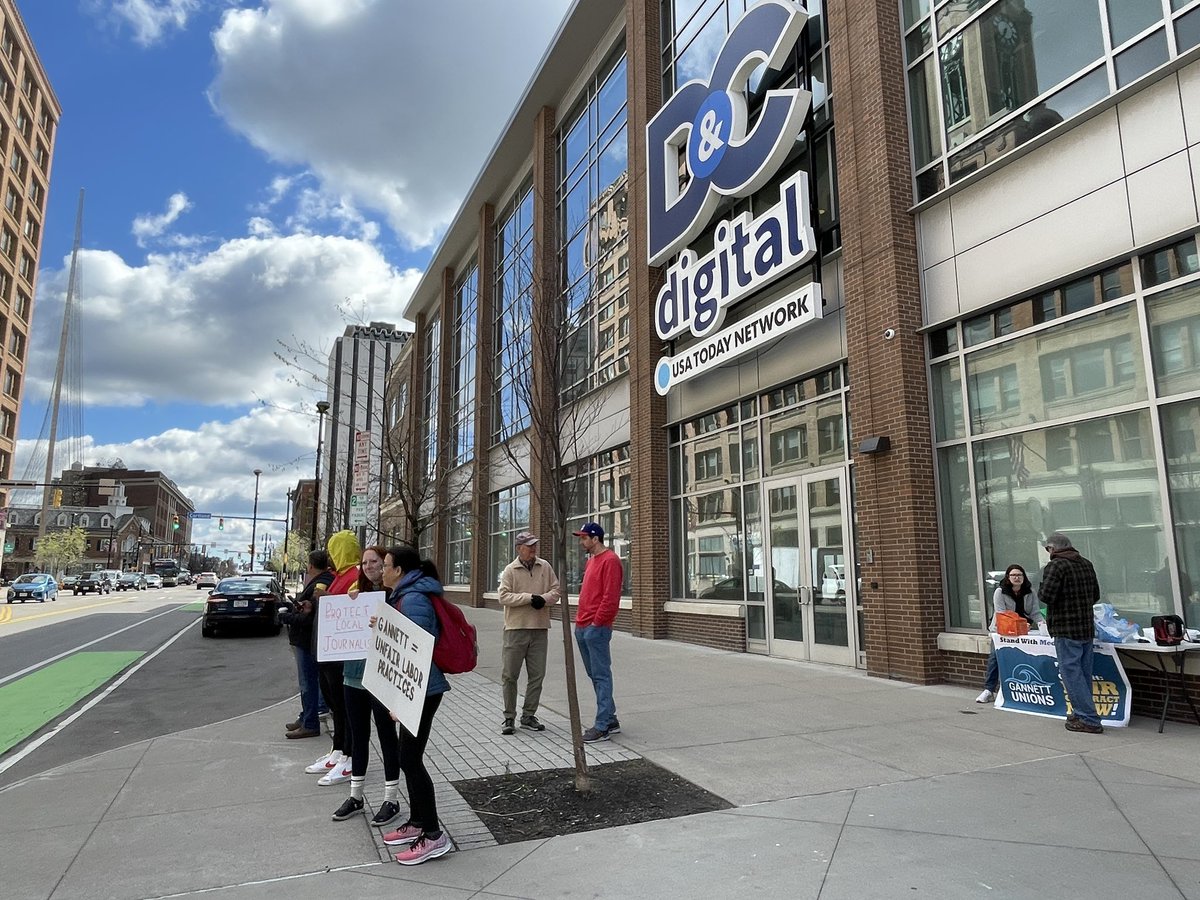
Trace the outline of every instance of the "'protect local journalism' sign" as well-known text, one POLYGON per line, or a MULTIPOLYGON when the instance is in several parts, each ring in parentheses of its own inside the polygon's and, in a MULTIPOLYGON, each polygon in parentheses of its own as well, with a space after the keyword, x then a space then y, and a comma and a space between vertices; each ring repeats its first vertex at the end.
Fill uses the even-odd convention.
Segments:
POLYGON ((802 5, 785 0, 764 0, 746 11, 726 37, 706 81, 697 79, 682 85, 647 124, 648 262, 659 266, 678 254, 655 301, 654 320, 658 338, 667 342, 690 331, 701 343, 676 356, 661 358, 653 382, 661 395, 673 385, 720 365, 820 315, 820 286, 812 285, 806 294, 792 294, 769 307, 770 319, 756 314, 736 328, 720 331, 726 310, 812 259, 818 250, 810 218, 810 186, 807 172, 794 172, 779 185, 779 201, 753 218, 748 211, 714 226, 712 249, 700 257, 686 245, 706 229, 723 197, 748 197, 764 187, 789 158, 811 106, 811 92, 798 88, 767 90, 752 129, 745 99, 761 64, 778 71, 789 61, 809 16, 802 5), (685 158, 688 178, 679 179, 679 157, 685 158), (809 309, 800 315, 799 301, 807 301, 809 309))
POLYGON ((419 731, 431 664, 434 637, 406 617, 386 604, 380 604, 376 613, 377 619, 366 659, 363 686, 379 700, 412 735, 419 731))
POLYGON ((366 659, 372 633, 368 620, 379 604, 386 599, 386 592, 363 592, 353 599, 348 595, 327 595, 320 598, 316 616, 316 645, 318 662, 324 662, 366 659))

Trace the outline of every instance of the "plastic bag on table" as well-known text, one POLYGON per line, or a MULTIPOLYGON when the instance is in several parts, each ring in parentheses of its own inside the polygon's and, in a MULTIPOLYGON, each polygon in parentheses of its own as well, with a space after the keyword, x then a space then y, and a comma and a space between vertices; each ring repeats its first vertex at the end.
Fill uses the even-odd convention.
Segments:
POLYGON ((1113 606, 1108 603, 1099 603, 1094 605, 1094 635, 1096 640, 1111 643, 1136 642, 1140 635, 1140 630, 1138 625, 1118 616, 1113 606))

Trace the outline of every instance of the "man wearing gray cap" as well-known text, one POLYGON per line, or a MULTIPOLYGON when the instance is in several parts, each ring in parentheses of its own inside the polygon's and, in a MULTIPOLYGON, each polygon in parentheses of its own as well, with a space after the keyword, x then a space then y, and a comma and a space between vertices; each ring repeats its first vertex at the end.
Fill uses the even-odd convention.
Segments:
POLYGON ((499 588, 499 600, 504 612, 502 663, 502 686, 504 717, 501 733, 509 736, 515 732, 517 684, 523 662, 528 676, 520 723, 522 728, 540 732, 545 729, 536 716, 546 668, 550 607, 560 602, 561 592, 558 578, 549 562, 537 555, 539 540, 532 532, 524 531, 517 534, 515 540, 517 557, 502 571, 499 588))
POLYGON ((1072 708, 1065 725, 1068 731, 1096 734, 1104 732, 1093 701, 1093 678, 1094 604, 1100 601, 1098 580, 1092 563, 1075 550, 1067 535, 1057 532, 1046 538, 1045 548, 1051 559, 1044 568, 1039 596, 1047 609, 1046 621, 1049 633, 1054 639, 1060 677, 1072 708))

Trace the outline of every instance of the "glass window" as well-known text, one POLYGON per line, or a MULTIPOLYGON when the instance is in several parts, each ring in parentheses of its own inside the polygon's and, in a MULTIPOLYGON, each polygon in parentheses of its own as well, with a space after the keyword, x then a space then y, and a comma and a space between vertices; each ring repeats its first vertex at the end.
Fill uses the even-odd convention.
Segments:
POLYGON ((966 446, 959 445, 939 449, 939 490, 941 513, 941 538, 950 626, 963 628, 980 627, 982 623, 982 607, 979 601, 979 579, 977 571, 971 512, 971 496, 966 446))
POLYGON ((686 540, 689 549, 684 596, 701 599, 741 602, 745 600, 744 563, 742 558, 741 489, 729 488, 720 491, 689 497, 684 500, 686 540))
POLYGON ((422 406, 423 429, 422 438, 427 476, 433 475, 437 471, 439 450, 438 443, 439 382, 441 348, 440 343, 441 335, 440 318, 435 317, 426 327, 425 336, 424 385, 425 389, 422 406))
POLYGON ((976 434, 1020 426, 1030 422, 1080 415, 1147 398, 1136 305, 1129 303, 966 355, 971 430, 976 434))
POLYGON ((1163 10, 1161 0, 1108 0, 1107 6, 1112 46, 1117 47, 1136 35, 1162 20, 1163 10))
POLYGON ((1200 386, 1200 283, 1194 283, 1159 294, 1147 301, 1147 313, 1150 330, 1150 342, 1157 390, 1160 396, 1195 390, 1200 386))
POLYGON ((469 461, 474 454, 475 394, 475 377, 478 317, 478 267, 472 263, 466 275, 455 287, 455 315, 451 367, 453 381, 451 395, 451 465, 461 465, 469 461))
MULTIPOLYGON (((587 521, 597 521, 606 531, 605 544, 620 555, 624 570, 623 596, 631 594, 631 538, 630 521, 631 511, 629 449, 628 444, 603 452, 571 467, 567 476, 568 514, 568 531, 574 531, 587 521)), ((581 555, 569 553, 566 563, 565 589, 576 595, 581 585, 584 559, 581 555)))
POLYGON ((442 574, 447 584, 466 585, 471 584, 471 563, 472 535, 470 503, 454 506, 450 511, 447 532, 447 565, 442 574))
POLYGON ((1047 561, 1040 548, 1046 534, 1062 530, 1097 568, 1103 601, 1112 603, 1126 618, 1147 626, 1151 616, 1167 610, 1153 595, 1148 579, 1164 559, 1163 510, 1158 487, 1157 466, 1148 441, 1129 437, 1150 434, 1149 412, 1145 410, 1076 423, 1068 428, 1045 429, 983 441, 974 446, 974 460, 983 572, 1001 571, 1012 562, 1021 563, 1031 575, 1047 561), (1060 454, 1059 467, 1047 465, 1051 441, 1069 446, 1069 454, 1060 454))
POLYGON ((532 355, 531 337, 533 277, 533 194, 531 185, 527 185, 502 213, 497 229, 495 300, 494 305, 494 393, 492 435, 493 441, 500 442, 519 433, 529 426, 529 400, 532 388, 529 378, 532 355))
POLYGON ((1115 65, 1118 87, 1123 87, 1135 81, 1166 62, 1169 56, 1167 46, 1165 30, 1160 29, 1117 55, 1115 65))
POLYGON ((482 587, 488 591, 497 590, 502 571, 516 556, 513 542, 517 533, 530 527, 529 483, 525 482, 492 494, 490 506, 490 576, 482 587))
POLYGON ((1141 263, 1143 286, 1147 288, 1154 287, 1179 278, 1194 274, 1200 270, 1200 256, 1197 251, 1196 238, 1190 237, 1171 246, 1141 256, 1141 263))
POLYGON ((932 366, 932 384, 935 414, 936 441, 944 441, 965 436, 964 414, 960 376, 960 365, 958 359, 932 366))
POLYGON ((1183 616, 1190 626, 1200 623, 1200 594, 1196 591, 1200 582, 1200 541, 1195 540, 1200 528, 1200 399, 1166 406, 1162 412, 1162 428, 1164 437, 1167 474, 1177 562, 1176 571, 1172 572, 1165 557, 1157 575, 1154 589, 1162 609, 1172 609, 1175 589, 1183 602, 1183 616))

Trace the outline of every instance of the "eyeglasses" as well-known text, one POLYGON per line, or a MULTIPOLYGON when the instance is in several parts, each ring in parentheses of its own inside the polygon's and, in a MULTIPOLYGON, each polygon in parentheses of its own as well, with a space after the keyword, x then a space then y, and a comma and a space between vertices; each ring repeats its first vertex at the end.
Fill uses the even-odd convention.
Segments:
POLYGON ((1043 548, 1048 552, 1053 552, 1055 548, 1051 546, 1048 545, 1043 548))

